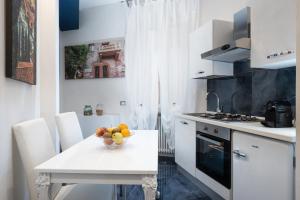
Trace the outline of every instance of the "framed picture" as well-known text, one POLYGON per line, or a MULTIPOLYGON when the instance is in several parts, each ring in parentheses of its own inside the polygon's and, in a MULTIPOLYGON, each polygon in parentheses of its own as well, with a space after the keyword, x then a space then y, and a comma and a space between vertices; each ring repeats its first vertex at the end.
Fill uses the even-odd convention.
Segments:
POLYGON ((6 66, 6 77, 14 79, 20 81, 25 82, 32 85, 36 85, 36 36, 37 12, 36 8, 37 8, 36 0, 6 0, 6 66))
POLYGON ((68 46, 65 47, 65 79, 87 79, 110 78, 118 78, 125 77, 124 51, 124 39, 109 39, 98 42, 87 44, 68 46))

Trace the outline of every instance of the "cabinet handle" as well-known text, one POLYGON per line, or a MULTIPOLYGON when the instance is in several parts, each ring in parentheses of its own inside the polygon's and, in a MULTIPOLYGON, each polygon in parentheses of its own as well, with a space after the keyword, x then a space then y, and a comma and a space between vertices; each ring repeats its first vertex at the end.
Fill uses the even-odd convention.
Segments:
POLYGON ((237 155, 239 157, 245 158, 248 156, 244 153, 242 153, 238 150, 233 150, 233 154, 237 155))
POLYGON ((182 124, 187 125, 188 125, 188 123, 184 121, 181 121, 182 124))
POLYGON ((199 71, 198 74, 204 74, 206 72, 204 71, 199 71))
POLYGON ((268 59, 276 58, 276 57, 288 55, 293 54, 296 52, 292 50, 288 50, 286 51, 282 51, 279 53, 274 53, 267 56, 267 60, 268 59))

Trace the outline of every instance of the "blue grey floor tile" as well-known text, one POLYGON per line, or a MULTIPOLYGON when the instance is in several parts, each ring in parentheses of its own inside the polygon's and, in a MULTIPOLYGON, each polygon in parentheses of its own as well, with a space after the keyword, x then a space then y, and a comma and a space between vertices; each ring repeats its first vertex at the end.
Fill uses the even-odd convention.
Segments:
MULTIPOLYGON (((159 200, 210 200, 210 198, 187 178, 177 170, 177 168, 173 158, 164 158, 160 157, 159 161, 158 184, 158 191, 160 192, 160 196, 159 200)), ((144 200, 144 194, 141 186, 137 186, 133 185, 134 186, 126 186, 126 200, 144 200)), ((118 198, 121 199, 123 198, 118 198)))

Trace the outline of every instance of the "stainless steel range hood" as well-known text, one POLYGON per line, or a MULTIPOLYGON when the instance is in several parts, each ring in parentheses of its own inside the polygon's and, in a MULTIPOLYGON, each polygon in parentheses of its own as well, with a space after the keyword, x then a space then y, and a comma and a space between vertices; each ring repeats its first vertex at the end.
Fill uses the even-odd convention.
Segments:
POLYGON ((251 43, 251 39, 249 38, 241 38, 223 46, 201 54, 202 59, 217 61, 231 63, 233 63, 237 61, 248 60, 250 57, 251 43))
POLYGON ((234 41, 229 42, 229 43, 222 46, 209 51, 205 52, 201 54, 202 59, 206 59, 209 60, 229 63, 233 63, 239 61, 249 60, 250 58, 251 45, 250 32, 250 7, 246 7, 234 15, 234 41))

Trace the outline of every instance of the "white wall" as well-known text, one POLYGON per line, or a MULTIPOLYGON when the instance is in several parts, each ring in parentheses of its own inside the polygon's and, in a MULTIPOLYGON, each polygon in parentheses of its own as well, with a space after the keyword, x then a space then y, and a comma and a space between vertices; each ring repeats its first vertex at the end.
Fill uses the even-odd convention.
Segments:
MULTIPOLYGON (((30 85, 5 78, 5 40, 4 31, 0 31, 0 104, 0 155, 0 195, 0 200, 14 200, 21 199, 19 194, 24 194, 25 189, 24 186, 24 178, 23 171, 19 155, 13 137, 11 129, 12 125, 21 121, 34 118, 39 115, 39 85, 35 86, 30 86, 30 85), (16 191, 16 195, 14 198, 14 191, 16 191)), ((5 30, 4 15, 4 0, 0 0, 0 30, 5 30)))
POLYGON ((125 36, 126 26, 127 7, 125 3, 117 3, 108 5, 85 9, 80 12, 80 30, 61 32, 60 37, 60 51, 61 49, 60 67, 61 112, 71 111, 75 111, 79 113, 83 113, 83 106, 87 104, 92 105, 94 109, 97 103, 103 103, 105 113, 120 113, 122 109, 120 106, 120 101, 125 100, 125 79, 123 78, 104 79, 82 80, 64 80, 64 46, 79 44, 84 44, 88 42, 98 41, 103 39, 112 38, 119 38, 125 36))
POLYGON ((233 21, 233 17, 234 13, 247 6, 249 1, 250 0, 201 0, 201 14, 202 24, 210 20, 215 19, 219 19, 224 20, 233 21))
MULTIPOLYGON (((47 55, 54 51, 50 45, 50 47, 44 46, 43 40, 47 38, 47 36, 40 38, 40 33, 38 33, 37 72, 37 86, 31 86, 27 84, 5 78, 5 40, 4 31, 5 33, 4 18, 5 11, 4 4, 5 0, 0 0, 0 79, 0 186, 0 200, 28 200, 29 198, 25 181, 23 168, 13 135, 11 128, 13 124, 26 120, 29 120, 40 116, 41 107, 40 100, 41 96, 40 89, 41 88, 40 81, 40 64, 44 61, 39 57, 44 55, 45 51, 39 52, 40 49, 47 49, 47 55)), ((52 23, 52 18, 48 18, 48 14, 55 13, 54 7, 55 1, 47 1, 41 0, 38 3, 38 25, 45 23, 52 23)), ((52 34, 52 27, 49 27, 44 31, 52 34)), ((54 77, 55 75, 49 72, 48 76, 54 77)))
POLYGON ((58 0, 53 0, 51 1, 43 1, 43 4, 39 4, 39 8, 40 18, 37 20, 41 20, 40 21, 38 29, 39 35, 39 48, 40 72, 40 111, 41 117, 45 118, 55 141, 58 149, 58 142, 57 138, 55 120, 54 116, 59 112, 59 9, 58 0))

